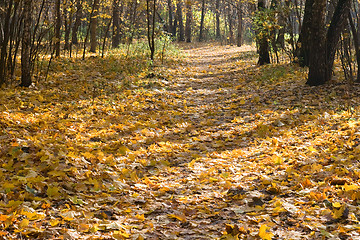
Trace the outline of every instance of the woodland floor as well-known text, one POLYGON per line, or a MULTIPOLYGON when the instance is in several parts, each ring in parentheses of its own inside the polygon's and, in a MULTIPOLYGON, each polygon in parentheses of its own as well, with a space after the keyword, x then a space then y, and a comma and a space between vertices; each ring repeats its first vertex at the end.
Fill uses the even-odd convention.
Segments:
POLYGON ((306 71, 292 64, 274 64, 261 67, 256 66, 256 54, 253 48, 201 44, 182 50, 186 57, 155 68, 153 72, 145 71, 130 75, 126 70, 129 65, 136 68, 136 62, 122 64, 114 56, 106 59, 91 58, 86 63, 75 60, 56 61, 47 81, 39 83, 31 89, 7 88, 0 90, 0 236, 6 239, 240 239, 360 239, 360 121, 359 116, 360 88, 359 84, 333 83, 319 87, 305 86, 306 71), (116 67, 120 65, 124 67, 121 74, 116 67))

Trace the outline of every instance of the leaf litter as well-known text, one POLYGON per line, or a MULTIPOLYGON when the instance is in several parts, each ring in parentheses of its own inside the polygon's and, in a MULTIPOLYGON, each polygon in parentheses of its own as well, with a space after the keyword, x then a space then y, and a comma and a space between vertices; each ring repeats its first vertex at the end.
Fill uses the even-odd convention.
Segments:
POLYGON ((0 90, 0 182, 0 236, 7 239, 267 239, 355 239, 360 237, 360 211, 359 168, 360 140, 358 104, 359 100, 359 84, 334 83, 318 88, 305 86, 306 71, 292 64, 280 64, 257 67, 255 50, 247 46, 241 48, 210 45, 197 45, 183 51, 187 56, 155 70, 157 74, 151 74, 145 69, 126 69, 120 73, 110 67, 120 63, 115 59, 90 59, 86 64, 74 62, 71 69, 64 69, 70 63, 58 61, 49 83, 39 83, 34 89, 20 89, 8 88, 0 90))

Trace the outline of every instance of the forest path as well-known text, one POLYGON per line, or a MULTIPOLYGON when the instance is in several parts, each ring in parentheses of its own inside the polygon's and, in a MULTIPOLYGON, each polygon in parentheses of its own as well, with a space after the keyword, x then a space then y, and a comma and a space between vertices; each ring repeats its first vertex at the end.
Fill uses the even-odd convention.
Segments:
POLYGON ((305 86, 306 71, 293 64, 286 63, 257 66, 255 50, 247 46, 240 47, 209 44, 183 44, 184 57, 176 60, 170 57, 164 65, 153 69, 153 74, 148 73, 145 56, 126 58, 121 54, 84 60, 61 58, 54 61, 48 81, 40 82, 30 89, 8 88, 0 90, 0 235, 10 239, 132 239, 136 240, 201 239, 274 239, 359 239, 360 194, 359 175, 360 142, 359 85, 329 84, 318 88, 305 86))

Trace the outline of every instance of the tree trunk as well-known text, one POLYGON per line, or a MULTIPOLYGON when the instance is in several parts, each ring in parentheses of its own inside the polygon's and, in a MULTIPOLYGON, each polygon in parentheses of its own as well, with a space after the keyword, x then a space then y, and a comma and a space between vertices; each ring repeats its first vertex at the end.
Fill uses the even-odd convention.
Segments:
POLYGON ((147 22, 147 33, 148 43, 150 50, 150 58, 153 62, 154 59, 155 47, 155 42, 154 38, 155 28, 156 8, 156 0, 153 0, 152 5, 150 3, 151 0, 147 0, 146 3, 147 22), (152 8, 150 11, 151 6, 152 8))
POLYGON ((75 17, 75 21, 72 30, 72 44, 78 44, 78 30, 81 23, 82 13, 82 7, 81 0, 77 0, 76 9, 75 17))
POLYGON ((32 14, 32 0, 23 0, 24 4, 23 17, 24 17, 23 24, 22 46, 21 49, 21 81, 20 86, 27 87, 28 87, 32 84, 31 73, 31 40, 32 40, 31 36, 32 14))
POLYGON ((2 43, 1 49, 0 64, 0 88, 2 84, 6 82, 5 77, 6 79, 6 63, 7 53, 10 31, 10 20, 13 4, 13 0, 10 0, 8 4, 8 7, 6 13, 4 27, 4 37, 2 43))
POLYGON ((216 6, 215 4, 216 10, 215 8, 216 13, 216 17, 215 15, 216 21, 216 39, 220 39, 221 38, 220 23, 220 0, 216 0, 216 6))
POLYGON ((315 0, 306 0, 305 4, 305 8, 302 26, 301 31, 299 36, 297 54, 296 54, 298 58, 300 66, 305 67, 305 66, 309 66, 309 58, 311 42, 310 37, 311 39, 310 31, 312 20, 312 8, 315 0))
POLYGON ((113 0, 113 24, 112 43, 112 48, 116 48, 119 47, 120 41, 120 13, 119 0, 113 0))
POLYGON ((70 49, 69 42, 70 34, 70 30, 72 25, 72 21, 73 15, 72 17, 72 12, 65 9, 64 12, 64 18, 65 30, 65 34, 64 38, 65 42, 64 46, 64 50, 68 50, 70 49))
MULTIPOLYGON (((309 71, 307 84, 313 86, 322 84, 326 82, 327 69, 326 46, 325 28, 326 12, 326 0, 315 0, 312 6, 311 23, 309 27, 310 32, 308 33, 310 37, 309 39, 311 44, 309 53, 309 71)), ((304 23, 303 27, 306 25, 304 23)))
POLYGON ((191 0, 187 0, 186 3, 186 19, 185 34, 186 42, 191 42, 191 38, 192 22, 193 13, 192 15, 192 4, 191 0))
POLYGON ((321 85, 332 79, 331 78, 333 65, 336 51, 339 40, 346 23, 350 8, 351 0, 339 0, 337 4, 329 27, 325 36, 324 30, 325 24, 326 0, 316 0, 313 6, 312 26, 311 39, 310 64, 307 84, 313 86, 321 85))
POLYGON ((234 42, 234 38, 233 25, 233 19, 232 10, 230 5, 229 3, 228 10, 228 15, 229 31, 229 43, 231 46, 234 42))
POLYGON ((359 34, 357 30, 351 15, 350 12, 348 17, 349 19, 349 23, 353 37, 355 51, 357 63, 357 73, 356 82, 360 83, 360 45, 359 38, 358 34, 359 34))
POLYGON ((61 10, 60 6, 61 2, 60 0, 56 0, 55 5, 55 41, 55 57, 59 57, 60 55, 60 41, 61 35, 60 31, 61 27, 61 10))
POLYGON ((237 11, 238 15, 238 21, 237 38, 237 46, 240 47, 243 43, 243 39, 242 35, 243 27, 242 28, 243 21, 242 8, 241 1, 238 2, 238 7, 237 11))
POLYGON ((168 33, 172 34, 174 37, 173 32, 174 34, 174 26, 173 13, 173 9, 172 0, 168 0, 167 2, 168 6, 168 33))
MULTIPOLYGON (((257 38, 258 44, 257 42, 258 48, 259 57, 258 64, 261 65, 262 65, 270 63, 269 46, 268 40, 265 34, 261 34, 257 33, 258 37, 257 38)), ((260 12, 265 10, 265 0, 258 0, 258 11, 260 11, 260 12)))
POLYGON ((90 52, 96 53, 97 43, 97 23, 99 12, 98 14, 99 6, 99 0, 94 0, 93 4, 94 4, 93 8, 94 10, 92 18, 91 16, 90 25, 90 52))
POLYGON ((203 41, 203 34, 204 26, 205 10, 205 0, 202 0, 201 16, 200 25, 199 40, 199 42, 203 41))
POLYGON ((183 5, 183 0, 177 0, 177 17, 179 29, 179 36, 178 40, 181 41, 185 41, 185 36, 183 20, 183 15, 182 11, 183 5))

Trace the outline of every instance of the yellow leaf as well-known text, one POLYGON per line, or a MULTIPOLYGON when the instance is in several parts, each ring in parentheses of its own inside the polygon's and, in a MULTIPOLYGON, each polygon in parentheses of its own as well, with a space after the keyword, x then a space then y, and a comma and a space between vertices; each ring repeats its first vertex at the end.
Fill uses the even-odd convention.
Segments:
POLYGON ((53 227, 57 226, 60 222, 58 219, 51 219, 50 221, 50 225, 53 227))
POLYGON ((348 191, 357 190, 359 189, 359 186, 352 184, 353 185, 348 185, 346 182, 344 186, 343 185, 344 191, 348 191))
POLYGON ((140 221, 144 221, 145 219, 144 214, 140 215, 139 214, 134 217, 136 218, 140 221))
MULTIPOLYGON (((344 204, 342 205, 340 204, 341 207, 337 208, 334 207, 333 209, 333 214, 332 214, 334 219, 338 219, 342 217, 345 209, 346 207, 346 205, 344 204)), ((335 205, 338 206, 338 204, 335 205)), ((334 206, 334 204, 332 205, 334 206)))
POLYGON ((123 231, 114 231, 112 236, 116 239, 125 239, 130 238, 130 235, 123 231))
POLYGON ((19 227, 22 228, 24 228, 28 226, 29 224, 29 220, 28 219, 24 219, 19 223, 19 227))
POLYGON ((59 190, 60 189, 56 186, 49 186, 47 190, 47 194, 50 198, 59 196, 60 195, 59 190))
POLYGON ((185 215, 173 214, 169 214, 168 217, 171 218, 180 220, 182 222, 186 222, 186 216, 185 215))
POLYGON ((265 225, 267 224, 263 224, 263 226, 262 224, 259 230, 259 237, 260 235, 261 239, 266 240, 271 240, 273 236, 273 234, 272 233, 267 231, 269 229, 271 229, 265 225))
POLYGON ((341 203, 337 202, 333 203, 332 204, 335 209, 336 208, 340 208, 342 206, 341 203))

